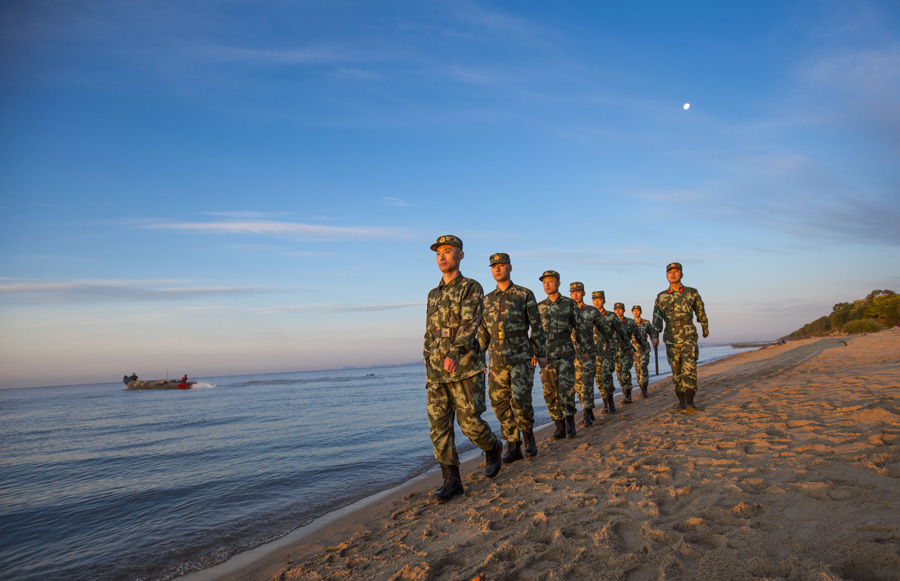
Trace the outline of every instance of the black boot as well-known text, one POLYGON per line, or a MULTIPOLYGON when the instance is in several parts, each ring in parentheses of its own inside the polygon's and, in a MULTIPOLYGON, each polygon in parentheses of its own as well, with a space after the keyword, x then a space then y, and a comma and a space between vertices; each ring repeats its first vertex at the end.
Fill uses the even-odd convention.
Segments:
POLYGON ((524 443, 524 447, 525 455, 529 458, 537 455, 537 448, 533 432, 530 428, 525 430, 522 430, 522 434, 524 443))
POLYGON ((632 389, 626 389, 628 390, 623 390, 624 397, 622 403, 625 404, 629 404, 633 402, 632 397, 631 398, 632 389))
POLYGON ((523 459, 523 455, 521 449, 521 443, 518 441, 507 441, 506 454, 502 458, 502 462, 506 464, 523 459))
POLYGON ((499 474, 502 465, 501 456, 503 449, 503 447, 500 439, 496 439, 494 447, 490 450, 485 451, 485 476, 488 478, 493 478, 499 474))
POLYGON ((684 392, 685 396, 685 400, 686 410, 687 413, 695 413, 698 411, 694 404, 694 398, 696 391, 692 389, 689 389, 684 392))
POLYGON ((616 413, 616 408, 614 400, 614 397, 611 393, 608 397, 607 395, 608 401, 608 409, 609 413, 616 413))
POLYGON ((554 420, 556 427, 555 432, 551 436, 552 439, 560 439, 565 438, 566 432, 566 427, 565 420, 554 420))
POLYGON ((433 494, 433 498, 437 501, 441 503, 445 502, 458 495, 463 494, 464 491, 459 472, 459 465, 450 465, 440 464, 443 478, 443 486, 433 494))
POLYGON ((567 415, 565 418, 565 426, 566 428, 565 433, 568 438, 574 438, 576 435, 576 430, 574 418, 574 415, 567 415))
POLYGON ((593 426, 595 418, 593 411, 593 407, 588 409, 584 410, 584 418, 585 426, 593 426))
POLYGON ((675 391, 678 398, 679 402, 677 409, 678 412, 687 412, 686 403, 686 396, 684 391, 675 391))
POLYGON ((648 395, 648 390, 647 386, 642 386, 640 387, 641 391, 641 397, 646 400, 649 396, 648 395))
POLYGON ((585 427, 593 426, 593 414, 591 409, 583 409, 583 413, 582 418, 578 423, 578 425, 585 427))

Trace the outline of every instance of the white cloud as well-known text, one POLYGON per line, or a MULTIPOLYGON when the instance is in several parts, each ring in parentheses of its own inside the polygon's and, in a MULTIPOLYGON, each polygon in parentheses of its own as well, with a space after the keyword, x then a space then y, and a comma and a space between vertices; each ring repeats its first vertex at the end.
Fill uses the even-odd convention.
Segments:
POLYGON ((360 227, 315 225, 296 222, 261 220, 246 220, 242 221, 161 223, 145 224, 144 228, 189 231, 205 233, 230 234, 251 234, 271 236, 298 236, 327 239, 344 239, 351 240, 368 239, 398 239, 406 236, 403 230, 386 227, 360 227))

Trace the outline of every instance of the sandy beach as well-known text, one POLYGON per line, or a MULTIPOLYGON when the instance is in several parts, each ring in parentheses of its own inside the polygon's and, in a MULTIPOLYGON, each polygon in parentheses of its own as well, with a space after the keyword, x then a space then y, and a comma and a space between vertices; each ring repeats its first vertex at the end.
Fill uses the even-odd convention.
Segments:
POLYGON ((430 500, 440 477, 434 474, 291 541, 214 573, 217 579, 360 579, 459 580, 477 577, 492 580, 533 579, 900 579, 900 328, 865 336, 805 340, 738 354, 699 368, 698 414, 677 413, 671 378, 650 385, 651 399, 639 399, 590 428, 579 428, 577 438, 551 443, 548 429, 538 433, 539 456, 507 465, 495 480, 484 479, 478 459, 462 466, 465 495, 442 505, 430 500))

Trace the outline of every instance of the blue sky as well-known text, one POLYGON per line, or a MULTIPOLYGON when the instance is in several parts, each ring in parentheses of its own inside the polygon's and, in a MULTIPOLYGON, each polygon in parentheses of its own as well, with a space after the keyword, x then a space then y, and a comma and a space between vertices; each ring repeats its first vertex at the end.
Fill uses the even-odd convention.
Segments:
POLYGON ((649 313, 670 260, 684 263, 686 284, 699 288, 710 315, 711 342, 776 338, 876 288, 900 289, 900 10, 896 2, 495 2, 437 1, 125 2, 121 1, 4 1, 0 15, 0 387, 114 381, 122 374, 208 376, 410 362, 421 358, 425 295, 441 276, 428 247, 440 234, 457 233, 466 243, 462 272, 493 289, 487 256, 500 250, 513 256, 513 280, 543 294, 537 278, 545 268, 559 270, 564 286, 575 280, 649 313))

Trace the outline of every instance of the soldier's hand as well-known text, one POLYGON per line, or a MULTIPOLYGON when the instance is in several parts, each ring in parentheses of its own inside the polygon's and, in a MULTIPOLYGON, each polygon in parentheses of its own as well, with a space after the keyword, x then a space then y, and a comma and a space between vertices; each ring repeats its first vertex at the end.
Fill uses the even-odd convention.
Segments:
POLYGON ((542 357, 544 358, 537 358, 537 361, 540 366, 541 370, 547 366, 548 362, 547 357, 542 357))
POLYGON ((709 334, 708 330, 704 330, 702 333, 702 335, 705 339, 706 338, 710 335, 709 334))
POLYGON ((443 364, 445 371, 452 373, 456 371, 459 367, 459 363, 455 360, 449 357, 445 357, 443 364))
POLYGON ((659 343, 659 339, 657 338, 652 338, 651 341, 654 348, 657 348, 659 343))
POLYGON ((588 352, 586 352, 582 354, 582 361, 585 363, 589 362, 591 357, 591 354, 588 352))

